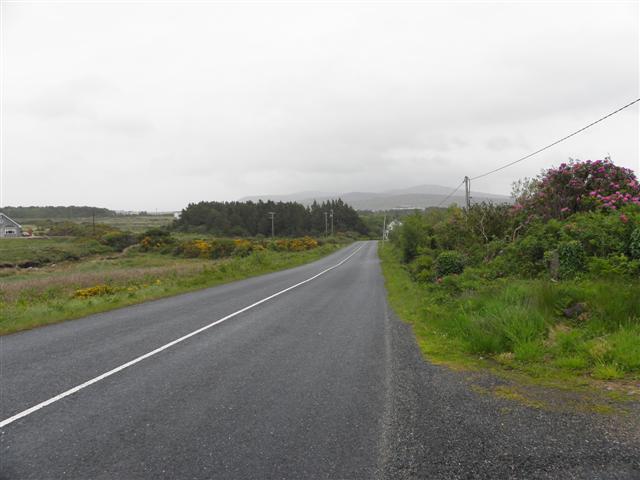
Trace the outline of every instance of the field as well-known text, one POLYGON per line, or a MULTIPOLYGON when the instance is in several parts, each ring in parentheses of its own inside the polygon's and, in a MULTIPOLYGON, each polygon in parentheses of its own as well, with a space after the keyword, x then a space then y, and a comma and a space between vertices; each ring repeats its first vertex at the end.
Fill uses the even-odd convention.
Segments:
MULTIPOLYGON (((174 219, 173 215, 117 215, 119 216, 96 217, 94 222, 104 224, 124 230, 139 233, 151 228, 163 227, 170 224, 174 219)), ((25 228, 30 228, 36 230, 41 227, 54 223, 69 221, 81 224, 91 225, 93 220, 91 217, 80 217, 78 218, 36 218, 24 219, 16 218, 15 220, 25 228)))
POLYGON ((17 265, 27 262, 34 266, 50 263, 54 263, 66 260, 75 260, 92 255, 106 253, 111 250, 93 239, 69 237, 53 237, 49 238, 8 238, 0 240, 0 265, 17 265))
POLYGON ((330 243, 305 251, 283 251, 263 250, 221 259, 199 258, 188 258, 150 251, 144 253, 138 244, 121 253, 111 251, 107 254, 94 251, 93 247, 105 247, 94 241, 65 238, 58 238, 50 240, 18 239, 0 242, 0 257, 16 261, 33 261, 44 256, 64 259, 64 255, 73 255, 80 260, 51 263, 35 268, 0 268, 0 334, 6 334, 159 298, 199 289, 295 266, 318 259, 342 247, 345 243, 330 243))

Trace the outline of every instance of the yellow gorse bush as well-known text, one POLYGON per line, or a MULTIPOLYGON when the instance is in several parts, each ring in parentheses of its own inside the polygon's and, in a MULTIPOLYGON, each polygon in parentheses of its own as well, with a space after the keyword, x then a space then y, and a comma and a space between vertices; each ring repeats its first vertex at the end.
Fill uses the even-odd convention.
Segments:
POLYGON ((301 251, 310 250, 318 247, 318 242, 314 239, 306 235, 305 237, 293 239, 284 239, 276 240, 275 245, 275 249, 282 251, 290 251, 297 252, 301 251))
POLYGON ((211 244, 203 240, 195 240, 194 243, 194 247, 199 251, 199 255, 202 257, 207 257, 210 255, 212 248, 211 244))
POLYGON ((116 293, 117 290, 113 287, 104 284, 102 285, 98 285, 91 287, 76 290, 73 296, 76 298, 87 298, 97 296, 108 295, 116 293))
POLYGON ((306 237, 303 237, 302 241, 304 245, 307 250, 313 249, 318 247, 318 242, 314 239, 308 236, 304 236, 306 237))
POLYGON ((190 258, 194 258, 198 257, 207 258, 211 255, 212 249, 212 244, 204 240, 199 239, 195 240, 191 240, 184 242, 181 246, 182 251, 185 256, 190 258))
POLYGON ((318 242, 310 236, 293 239, 280 239, 273 241, 254 241, 249 239, 239 238, 233 240, 227 239, 214 239, 209 241, 203 240, 190 240, 182 242, 174 254, 178 255, 182 255, 189 258, 225 258, 233 256, 243 256, 248 255, 253 252, 263 251, 267 249, 280 251, 299 252, 313 249, 319 246, 318 242))
POLYGON ((114 286, 103 284, 75 290, 73 297, 83 299, 89 298, 97 296, 112 295, 121 292, 126 292, 130 294, 139 290, 162 285, 161 279, 157 278, 151 283, 145 283, 120 286, 114 286))

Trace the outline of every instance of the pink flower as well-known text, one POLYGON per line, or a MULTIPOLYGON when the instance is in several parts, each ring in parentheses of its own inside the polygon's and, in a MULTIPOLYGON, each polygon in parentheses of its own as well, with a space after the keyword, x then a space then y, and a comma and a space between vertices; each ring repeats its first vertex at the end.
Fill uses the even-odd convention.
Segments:
POLYGON ((626 224, 629 220, 627 216, 624 213, 620 215, 620 220, 624 223, 626 224))

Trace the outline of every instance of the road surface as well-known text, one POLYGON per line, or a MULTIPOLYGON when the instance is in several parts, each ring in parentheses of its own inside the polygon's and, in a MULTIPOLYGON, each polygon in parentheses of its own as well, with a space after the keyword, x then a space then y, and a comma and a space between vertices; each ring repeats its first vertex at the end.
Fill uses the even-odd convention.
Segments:
POLYGON ((88 479, 117 478, 220 479, 317 478, 344 479, 399 478, 639 478, 639 451, 633 437, 612 438, 613 433, 588 415, 542 412, 511 404, 470 390, 463 375, 423 362, 410 330, 389 312, 375 242, 360 242, 314 263, 297 268, 0 338, 1 384, 0 479, 88 479))

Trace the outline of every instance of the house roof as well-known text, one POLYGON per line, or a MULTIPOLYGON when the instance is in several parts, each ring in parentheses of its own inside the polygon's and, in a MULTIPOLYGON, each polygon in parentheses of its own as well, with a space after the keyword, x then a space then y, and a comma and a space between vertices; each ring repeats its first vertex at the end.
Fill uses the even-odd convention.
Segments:
POLYGON ((5 214, 1 212, 0 213, 0 217, 2 217, 6 219, 11 223, 20 228, 22 228, 20 224, 14 220, 9 217, 5 214))

